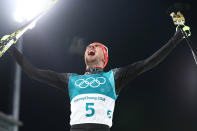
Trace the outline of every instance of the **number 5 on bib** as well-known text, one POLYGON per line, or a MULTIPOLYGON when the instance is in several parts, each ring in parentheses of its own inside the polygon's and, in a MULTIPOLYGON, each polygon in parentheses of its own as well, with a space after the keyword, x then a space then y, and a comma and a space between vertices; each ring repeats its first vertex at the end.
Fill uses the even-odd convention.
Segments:
POLYGON ((86 117, 92 117, 93 116, 95 112, 94 108, 93 108, 89 106, 94 106, 94 103, 86 103, 86 111, 89 111, 90 109, 91 113, 86 113, 86 117))

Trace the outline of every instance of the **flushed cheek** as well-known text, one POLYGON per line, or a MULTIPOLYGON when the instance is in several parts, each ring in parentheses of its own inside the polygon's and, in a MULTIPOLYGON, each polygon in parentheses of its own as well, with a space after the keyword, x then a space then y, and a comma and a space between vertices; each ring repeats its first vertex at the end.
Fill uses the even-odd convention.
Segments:
POLYGON ((88 56, 88 52, 86 50, 85 56, 88 56))

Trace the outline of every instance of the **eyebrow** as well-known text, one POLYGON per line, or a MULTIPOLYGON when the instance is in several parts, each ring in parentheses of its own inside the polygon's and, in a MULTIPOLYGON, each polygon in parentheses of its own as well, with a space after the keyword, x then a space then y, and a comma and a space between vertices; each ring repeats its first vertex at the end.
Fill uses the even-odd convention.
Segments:
MULTIPOLYGON (((97 46, 102 47, 100 45, 96 44, 94 45, 97 46)), ((91 45, 89 45, 85 48, 87 48, 91 45)))

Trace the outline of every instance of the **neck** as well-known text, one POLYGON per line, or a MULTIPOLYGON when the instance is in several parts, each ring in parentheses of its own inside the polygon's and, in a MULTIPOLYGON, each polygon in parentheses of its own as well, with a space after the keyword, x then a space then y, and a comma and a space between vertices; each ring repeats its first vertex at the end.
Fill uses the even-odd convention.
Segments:
POLYGON ((92 64, 86 65, 86 69, 93 68, 91 67, 96 68, 103 68, 104 64, 102 63, 98 64, 100 63, 96 64, 92 64))

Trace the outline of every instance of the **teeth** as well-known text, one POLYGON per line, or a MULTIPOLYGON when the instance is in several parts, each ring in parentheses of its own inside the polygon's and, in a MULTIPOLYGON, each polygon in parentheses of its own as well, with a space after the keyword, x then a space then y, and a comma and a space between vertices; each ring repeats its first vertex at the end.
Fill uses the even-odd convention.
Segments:
POLYGON ((93 52, 94 52, 96 51, 90 50, 89 49, 88 53, 93 52))
POLYGON ((95 51, 93 50, 89 50, 88 53, 89 56, 91 53, 95 53, 95 51))

